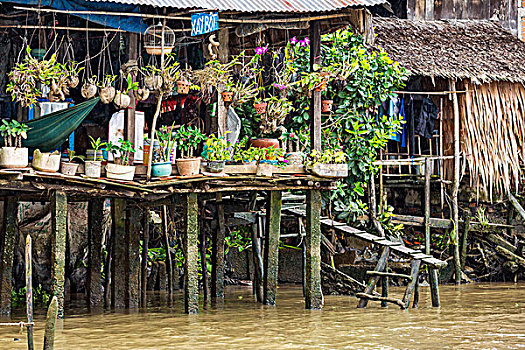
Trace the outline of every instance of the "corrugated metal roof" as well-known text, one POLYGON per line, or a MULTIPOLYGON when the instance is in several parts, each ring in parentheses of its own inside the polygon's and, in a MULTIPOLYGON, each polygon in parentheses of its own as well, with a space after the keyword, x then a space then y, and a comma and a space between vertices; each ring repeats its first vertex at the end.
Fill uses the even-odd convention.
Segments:
POLYGON ((88 0, 96 2, 109 2, 125 4, 153 6, 154 7, 167 7, 179 9, 196 9, 226 11, 255 12, 319 12, 334 11, 349 7, 364 6, 373 6, 386 3, 386 0, 88 0))

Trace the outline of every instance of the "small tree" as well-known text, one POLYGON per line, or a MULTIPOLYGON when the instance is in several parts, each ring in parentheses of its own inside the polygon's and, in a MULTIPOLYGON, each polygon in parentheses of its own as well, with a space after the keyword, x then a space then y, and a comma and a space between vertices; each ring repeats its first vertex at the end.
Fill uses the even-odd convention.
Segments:
POLYGON ((10 121, 2 120, 2 124, 0 127, 0 132, 4 140, 4 146, 9 147, 22 147, 21 142, 22 144, 22 138, 25 139, 27 138, 27 132, 29 128, 26 124, 20 123, 15 120, 10 121))

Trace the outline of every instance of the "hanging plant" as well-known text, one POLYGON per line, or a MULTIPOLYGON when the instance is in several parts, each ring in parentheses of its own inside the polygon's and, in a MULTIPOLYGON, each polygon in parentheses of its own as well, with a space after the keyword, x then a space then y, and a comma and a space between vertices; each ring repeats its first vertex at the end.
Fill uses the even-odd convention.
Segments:
POLYGON ((113 85, 114 82, 116 78, 116 75, 112 75, 108 74, 103 79, 98 85, 100 89, 99 93, 100 97, 102 103, 107 104, 108 104, 113 101, 115 97, 116 91, 113 85))
POLYGON ((120 91, 116 93, 116 94, 113 101, 117 107, 123 109, 129 107, 130 103, 131 103, 131 99, 128 92, 132 90, 135 91, 138 89, 138 82, 133 82, 133 77, 129 74, 128 73, 127 80, 127 88, 124 93, 120 91))
POLYGON ((144 87, 139 87, 134 91, 135 97, 138 101, 143 101, 147 100, 150 94, 150 90, 144 87))
POLYGON ((69 74, 68 78, 67 79, 67 84, 69 88, 76 88, 78 85, 80 80, 79 77, 79 73, 85 68, 83 67, 79 67, 77 62, 72 61, 67 63, 66 62, 65 66, 69 74))
POLYGON ((87 82, 85 82, 81 89, 81 94, 84 98, 88 99, 92 98, 96 95, 98 91, 97 84, 97 77, 95 76, 90 77, 87 82))

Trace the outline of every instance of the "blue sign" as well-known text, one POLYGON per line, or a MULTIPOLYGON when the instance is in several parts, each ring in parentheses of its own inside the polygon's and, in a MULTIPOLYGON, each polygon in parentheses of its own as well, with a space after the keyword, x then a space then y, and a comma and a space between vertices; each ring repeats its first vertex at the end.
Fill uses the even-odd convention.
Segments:
POLYGON ((191 25, 192 27, 191 36, 196 36, 215 31, 219 29, 219 25, 218 21, 219 21, 218 13, 216 12, 214 13, 199 13, 191 15, 191 25))

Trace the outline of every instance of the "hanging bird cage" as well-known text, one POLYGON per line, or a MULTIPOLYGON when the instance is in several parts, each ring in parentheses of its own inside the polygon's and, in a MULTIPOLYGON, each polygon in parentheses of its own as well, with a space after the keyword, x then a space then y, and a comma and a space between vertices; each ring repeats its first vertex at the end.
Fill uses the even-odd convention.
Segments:
POLYGON ((144 34, 144 46, 148 54, 155 55, 162 55, 162 48, 164 45, 164 54, 170 54, 175 44, 175 35, 174 31, 170 28, 159 23, 159 24, 151 26, 147 28, 144 34))

